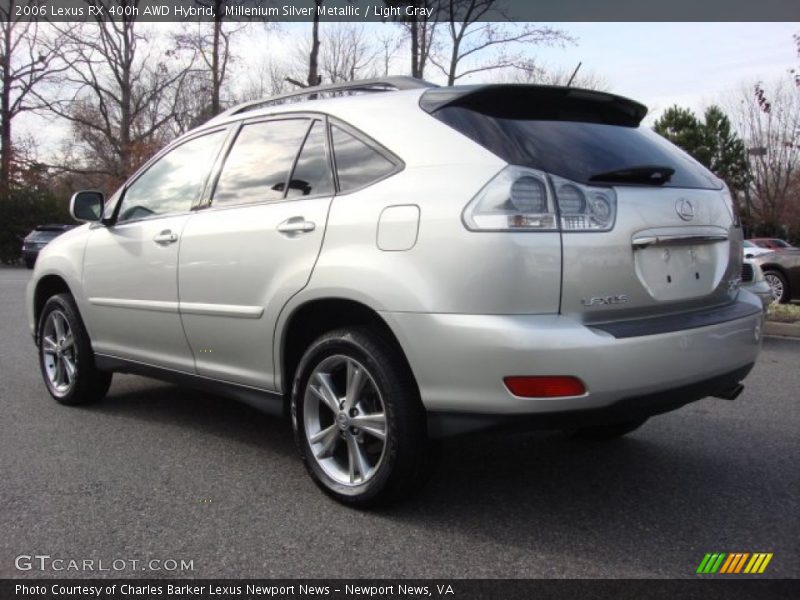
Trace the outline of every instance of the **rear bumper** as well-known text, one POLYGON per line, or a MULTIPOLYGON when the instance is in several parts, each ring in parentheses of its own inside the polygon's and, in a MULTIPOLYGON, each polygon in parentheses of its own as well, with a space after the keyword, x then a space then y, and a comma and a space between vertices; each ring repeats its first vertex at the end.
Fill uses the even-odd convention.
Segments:
POLYGON ((565 415, 605 409, 616 414, 631 414, 638 404, 649 403, 663 394, 699 398, 716 392, 718 387, 737 383, 749 371, 759 352, 763 317, 760 302, 748 293, 738 303, 721 308, 732 318, 704 326, 696 321, 682 329, 649 334, 621 337, 561 315, 476 315, 397 313, 382 314, 399 339, 419 385, 422 399, 429 413, 520 416, 565 415), (587 391, 584 395, 564 398, 522 398, 512 395, 503 385, 503 378, 511 375, 571 375, 582 379, 587 391))
POLYGON ((750 364, 730 372, 687 385, 640 396, 625 398, 610 405, 596 408, 518 415, 464 413, 428 411, 428 432, 431 437, 437 438, 475 431, 500 428, 525 431, 555 429, 570 429, 595 426, 645 418, 671 411, 706 397, 725 393, 735 388, 747 375, 754 365, 750 364))

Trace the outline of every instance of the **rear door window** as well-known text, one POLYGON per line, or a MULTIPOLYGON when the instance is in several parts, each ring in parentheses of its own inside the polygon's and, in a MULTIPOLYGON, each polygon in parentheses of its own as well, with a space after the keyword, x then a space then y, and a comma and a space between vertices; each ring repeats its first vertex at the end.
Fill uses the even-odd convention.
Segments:
POLYGON ((330 195, 334 192, 333 178, 326 150, 325 124, 320 121, 314 121, 304 143, 288 185, 287 198, 305 196, 330 195))
POLYGON ((225 161, 214 192, 212 203, 215 206, 237 205, 280 200, 284 198, 289 175, 297 155, 309 129, 310 123, 309 119, 286 119, 252 123, 242 126, 225 161))

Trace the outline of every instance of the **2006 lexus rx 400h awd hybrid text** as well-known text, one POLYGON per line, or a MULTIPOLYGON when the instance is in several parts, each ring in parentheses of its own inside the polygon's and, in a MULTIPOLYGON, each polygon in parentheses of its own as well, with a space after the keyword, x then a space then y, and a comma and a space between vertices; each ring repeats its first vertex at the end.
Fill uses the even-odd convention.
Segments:
POLYGON ((99 192, 78 192, 71 201, 72 216, 87 223, 60 236, 41 252, 27 293, 28 320, 38 348, 41 371, 50 394, 63 405, 90 403, 106 395, 113 372, 132 372, 193 385, 291 415, 300 456, 317 485, 340 501, 362 506, 396 498, 420 485, 438 437, 500 426, 566 429, 587 438, 613 437, 634 430, 648 418, 707 396, 736 398, 759 352, 762 322, 761 301, 740 287, 742 232, 727 188, 708 170, 639 123, 647 111, 642 104, 614 95, 570 88, 518 85, 438 87, 408 77, 319 87, 234 107, 164 148, 107 201, 99 192))

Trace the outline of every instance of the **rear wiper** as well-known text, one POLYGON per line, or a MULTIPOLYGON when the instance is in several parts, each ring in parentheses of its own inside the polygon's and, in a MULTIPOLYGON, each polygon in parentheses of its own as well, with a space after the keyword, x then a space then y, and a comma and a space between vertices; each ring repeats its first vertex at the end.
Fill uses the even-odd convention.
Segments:
POLYGON ((653 185, 662 185, 668 182, 673 174, 675 173, 675 169, 666 166, 654 165, 641 165, 607 172, 594 175, 589 178, 589 181, 594 182, 621 183, 633 183, 653 185))

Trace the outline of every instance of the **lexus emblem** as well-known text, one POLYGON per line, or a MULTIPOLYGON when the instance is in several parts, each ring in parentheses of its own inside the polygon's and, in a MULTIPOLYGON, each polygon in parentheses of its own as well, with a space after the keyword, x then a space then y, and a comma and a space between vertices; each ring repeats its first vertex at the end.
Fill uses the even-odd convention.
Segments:
POLYGON ((683 198, 679 198, 676 202, 675 206, 677 214, 681 219, 685 221, 689 221, 693 219, 695 215, 695 210, 693 205, 690 200, 683 198))

